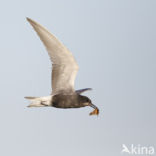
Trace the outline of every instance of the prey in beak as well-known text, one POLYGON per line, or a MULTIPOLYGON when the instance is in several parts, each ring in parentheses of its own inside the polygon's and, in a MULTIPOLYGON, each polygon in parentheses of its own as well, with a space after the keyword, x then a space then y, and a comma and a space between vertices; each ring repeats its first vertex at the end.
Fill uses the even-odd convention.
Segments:
POLYGON ((90 102, 90 106, 95 109, 93 110, 95 111, 90 112, 89 116, 90 115, 98 115, 99 114, 99 110, 96 106, 91 103, 90 102))

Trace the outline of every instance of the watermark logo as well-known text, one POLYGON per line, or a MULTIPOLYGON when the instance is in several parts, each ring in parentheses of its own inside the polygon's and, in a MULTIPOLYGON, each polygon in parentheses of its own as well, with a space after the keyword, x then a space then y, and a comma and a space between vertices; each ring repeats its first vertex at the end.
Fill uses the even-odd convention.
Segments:
POLYGON ((122 144, 122 149, 121 153, 123 154, 126 153, 132 155, 154 155, 155 153, 154 147, 152 146, 141 146, 140 144, 136 145, 132 144, 129 146, 124 145, 126 144, 122 144))

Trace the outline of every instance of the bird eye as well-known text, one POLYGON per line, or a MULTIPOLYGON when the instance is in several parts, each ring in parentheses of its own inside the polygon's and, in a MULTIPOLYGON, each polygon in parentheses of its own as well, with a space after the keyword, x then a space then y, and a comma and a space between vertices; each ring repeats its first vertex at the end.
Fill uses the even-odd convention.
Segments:
POLYGON ((87 99, 87 102, 90 103, 91 102, 90 99, 87 99))

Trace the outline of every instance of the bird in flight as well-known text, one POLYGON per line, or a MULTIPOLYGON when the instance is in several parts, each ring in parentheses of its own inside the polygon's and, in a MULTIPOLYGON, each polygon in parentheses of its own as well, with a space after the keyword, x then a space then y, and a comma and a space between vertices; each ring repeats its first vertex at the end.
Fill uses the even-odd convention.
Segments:
POLYGON ((45 28, 38 23, 33 20, 29 18, 27 18, 27 20, 32 26, 40 38, 47 50, 51 61, 52 63, 52 91, 51 95, 47 96, 39 97, 24 97, 32 102, 31 103, 28 107, 45 107, 49 106, 59 108, 78 108, 88 106, 94 108, 93 112, 90 113, 90 115, 98 115, 99 113, 99 109, 93 104, 92 103, 90 99, 86 96, 81 95, 82 93, 86 91, 91 90, 91 88, 88 88, 77 90, 74 89, 74 83, 78 70, 78 66, 71 52, 53 35, 45 28))

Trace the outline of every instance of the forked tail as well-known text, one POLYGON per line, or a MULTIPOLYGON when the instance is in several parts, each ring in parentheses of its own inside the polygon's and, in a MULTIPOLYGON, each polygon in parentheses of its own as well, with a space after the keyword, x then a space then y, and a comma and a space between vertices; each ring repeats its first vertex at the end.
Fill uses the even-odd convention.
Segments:
POLYGON ((52 96, 46 96, 42 97, 24 97, 32 102, 31 103, 30 105, 27 106, 30 107, 40 107, 51 106, 52 100, 52 96))

